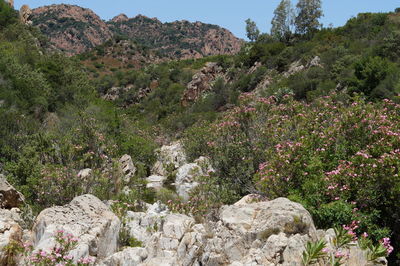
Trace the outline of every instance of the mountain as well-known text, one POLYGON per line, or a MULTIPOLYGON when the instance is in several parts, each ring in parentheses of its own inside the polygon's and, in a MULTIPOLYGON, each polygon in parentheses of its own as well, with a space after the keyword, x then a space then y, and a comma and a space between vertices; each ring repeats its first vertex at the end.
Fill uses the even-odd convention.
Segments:
POLYGON ((113 34, 106 23, 101 20, 99 16, 89 9, 82 8, 78 6, 61 4, 42 7, 32 10, 32 17, 33 25, 38 26, 42 33, 46 35, 54 46, 64 52, 70 55, 81 53, 87 50, 103 43, 108 39, 112 38, 113 34))
POLYGON ((60 50, 70 55, 80 54, 89 50, 101 44, 114 37, 128 39, 142 45, 146 46, 155 51, 161 56, 181 59, 198 58, 205 56, 223 54, 233 54, 238 53, 244 41, 234 36, 230 31, 215 25, 198 22, 193 23, 186 21, 177 21, 169 23, 163 23, 155 18, 150 18, 140 15, 133 18, 129 18, 123 14, 118 15, 106 23, 97 15, 92 11, 78 6, 61 4, 41 7, 33 10, 32 19, 34 25, 39 27, 42 32, 49 37, 51 43, 60 50))
POLYGON ((198 22, 192 23, 185 20, 168 23, 163 23, 155 18, 149 18, 143 15, 139 15, 133 18, 129 18, 125 15, 121 14, 107 23, 110 27, 111 31, 115 34, 121 35, 154 49, 158 49, 161 55, 176 57, 183 59, 192 58, 199 58, 203 56, 222 54, 234 54, 238 52, 243 42, 235 37, 232 33, 225 29, 215 25, 198 22))

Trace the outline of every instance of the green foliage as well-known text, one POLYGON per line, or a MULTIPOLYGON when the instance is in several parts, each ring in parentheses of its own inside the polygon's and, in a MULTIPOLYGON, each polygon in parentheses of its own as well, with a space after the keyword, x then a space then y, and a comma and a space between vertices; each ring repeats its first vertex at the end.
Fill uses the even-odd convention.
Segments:
POLYGON ((272 235, 276 235, 280 233, 280 229, 278 228, 269 228, 261 232, 257 235, 257 238, 264 241, 268 240, 268 238, 272 235))
POLYGON ((354 82, 354 87, 356 87, 351 90, 358 92, 362 92, 366 95, 371 95, 372 91, 380 84, 380 82, 384 80, 388 74, 389 70, 389 63, 387 60, 380 57, 368 57, 362 59, 355 64, 355 75, 356 79, 354 82))
POLYGON ((250 41, 256 41, 258 39, 260 32, 255 23, 255 22, 249 19, 248 19, 245 21, 246 25, 246 32, 247 36, 250 41))
POLYGON ((320 0, 299 0, 296 6, 297 10, 297 14, 295 19, 296 33, 303 34, 311 33, 316 30, 321 26, 319 20, 323 15, 323 13, 320 0))
POLYGON ((203 219, 208 214, 215 212, 224 204, 231 204, 239 199, 237 192, 231 185, 224 182, 216 176, 213 172, 210 172, 206 175, 198 178, 197 182, 200 184, 190 192, 188 201, 184 201, 178 197, 170 199, 166 202, 165 202, 172 211, 182 213, 193 215, 197 219, 203 219))
POLYGON ((308 228, 308 227, 307 223, 303 222, 303 217, 299 216, 293 216, 293 221, 288 223, 284 226, 284 233, 291 235, 298 234, 303 234, 307 232, 308 228))
POLYGON ((294 16, 294 12, 290 0, 282 0, 274 12, 274 16, 271 23, 272 25, 271 31, 271 35, 278 40, 283 41, 288 41, 292 32, 291 33, 291 28, 293 24, 294 16))
POLYGON ((18 13, 7 3, 3 0, 0 0, 0 29, 9 25, 10 24, 16 23, 18 20, 18 13))
POLYGON ((319 259, 325 256, 325 254, 322 250, 326 247, 326 242, 322 239, 314 243, 312 242, 307 242, 305 251, 303 253, 302 258, 302 262, 304 266, 312 265, 313 264, 317 263, 319 259))
POLYGON ((346 246, 351 242, 353 238, 352 235, 349 234, 347 230, 340 226, 334 228, 335 233, 335 237, 332 241, 334 246, 337 248, 341 248, 346 246))

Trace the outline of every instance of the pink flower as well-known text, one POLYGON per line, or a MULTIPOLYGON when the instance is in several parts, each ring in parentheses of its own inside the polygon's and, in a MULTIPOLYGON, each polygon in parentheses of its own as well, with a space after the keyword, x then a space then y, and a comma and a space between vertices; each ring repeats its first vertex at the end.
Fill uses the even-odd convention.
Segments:
POLYGON ((338 251, 335 253, 335 257, 337 258, 341 258, 346 256, 345 255, 342 251, 338 251))
POLYGON ((394 249, 392 245, 391 247, 390 239, 388 238, 384 238, 381 240, 380 241, 384 247, 385 247, 387 251, 387 255, 391 254, 392 253, 394 249))
POLYGON ((324 253, 329 253, 330 249, 328 248, 323 248, 322 251, 324 253))

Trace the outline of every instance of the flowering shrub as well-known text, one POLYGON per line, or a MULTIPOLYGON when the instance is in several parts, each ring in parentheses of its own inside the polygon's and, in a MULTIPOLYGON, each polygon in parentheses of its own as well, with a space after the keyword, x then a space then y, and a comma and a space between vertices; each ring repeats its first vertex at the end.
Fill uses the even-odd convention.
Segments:
POLYGON ((41 206, 46 207, 56 205, 63 205, 71 201, 75 197, 84 194, 89 193, 93 194, 101 199, 108 199, 117 188, 115 181, 117 178, 118 171, 117 166, 108 166, 112 168, 107 171, 99 170, 94 170, 89 176, 83 177, 78 175, 77 171, 66 167, 54 165, 46 165, 41 172, 42 178, 31 184, 37 194, 36 202, 41 206))
POLYGON ((368 231, 375 241, 392 234, 395 247, 400 241, 400 232, 397 225, 400 221, 396 213, 400 213, 400 179, 399 175, 400 163, 400 105, 388 100, 376 103, 366 102, 359 97, 349 98, 344 95, 334 93, 309 103, 294 100, 290 95, 283 96, 278 102, 275 97, 258 98, 250 92, 241 96, 241 105, 229 111, 226 116, 207 130, 200 128, 201 136, 186 136, 186 146, 190 154, 201 150, 211 157, 220 179, 232 184, 231 188, 242 194, 257 191, 269 198, 288 197, 303 204, 311 213, 318 227, 327 228, 350 223, 354 220, 360 221, 355 232, 368 231))
POLYGON ((350 255, 349 247, 356 244, 358 239, 358 244, 361 249, 367 249, 367 260, 372 262, 381 257, 389 256, 393 249, 393 248, 390 244, 390 238, 383 238, 377 245, 374 245, 372 240, 368 238, 368 234, 364 232, 359 240, 354 230, 358 228, 358 221, 354 221, 349 225, 345 225, 335 228, 335 236, 332 242, 332 247, 328 248, 326 242, 322 239, 316 242, 308 242, 302 258, 303 265, 307 266, 317 262, 319 258, 329 262, 327 265, 338 266, 344 264, 346 259, 348 259, 350 255))
POLYGON ((49 251, 40 250, 36 251, 32 251, 32 245, 27 243, 23 244, 23 252, 25 260, 29 265, 45 266, 75 266, 92 265, 95 260, 93 257, 89 257, 79 258, 75 264, 74 259, 69 253, 77 246, 79 239, 75 237, 71 234, 66 233, 62 230, 57 230, 54 237, 57 244, 49 251))

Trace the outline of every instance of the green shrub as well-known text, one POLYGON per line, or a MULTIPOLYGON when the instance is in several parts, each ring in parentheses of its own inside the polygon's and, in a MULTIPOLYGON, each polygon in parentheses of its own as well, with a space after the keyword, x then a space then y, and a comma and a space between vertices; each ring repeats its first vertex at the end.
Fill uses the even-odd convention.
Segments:
POLYGON ((280 229, 276 228, 270 228, 268 229, 267 229, 261 232, 257 235, 257 239, 259 239, 263 241, 269 240, 267 239, 272 235, 276 235, 280 233, 280 229))

